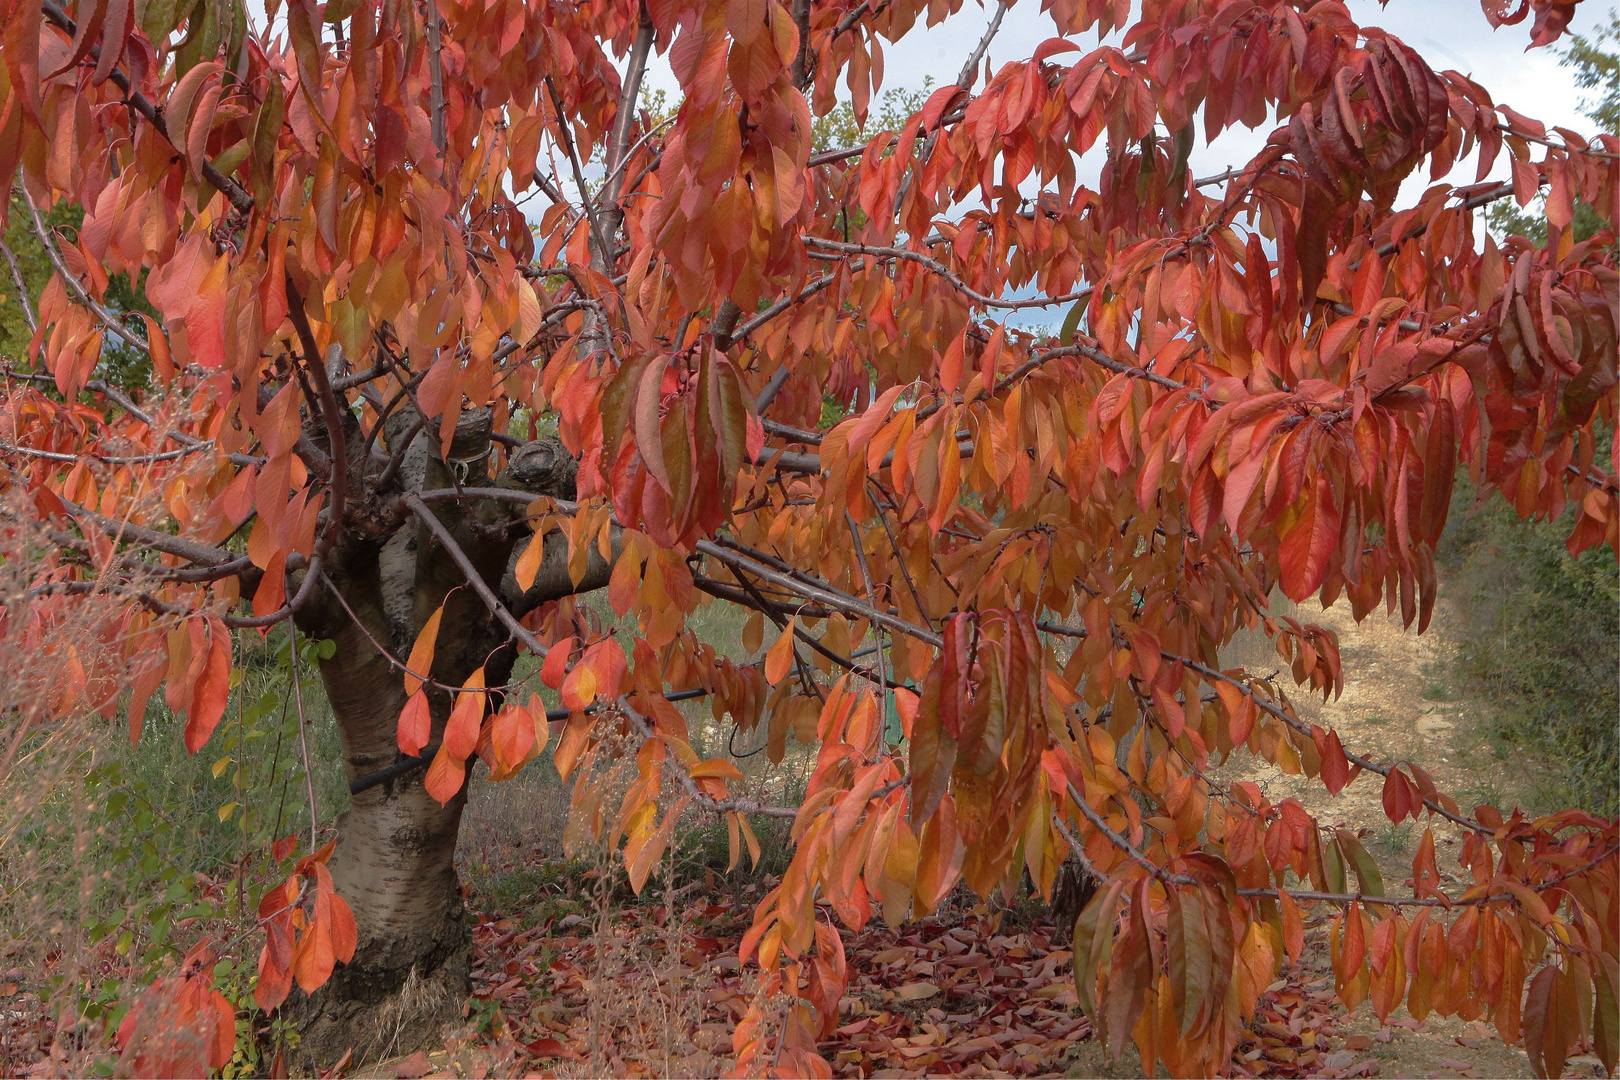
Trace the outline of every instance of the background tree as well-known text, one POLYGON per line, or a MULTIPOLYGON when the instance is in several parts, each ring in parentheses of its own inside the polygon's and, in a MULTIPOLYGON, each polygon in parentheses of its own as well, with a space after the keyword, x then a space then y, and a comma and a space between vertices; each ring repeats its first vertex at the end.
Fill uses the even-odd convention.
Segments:
MULTIPOLYGON (((1576 84, 1584 89, 1598 91, 1596 95, 1583 101, 1583 109, 1600 131, 1620 132, 1620 54, 1606 50, 1604 46, 1611 42, 1620 48, 1620 12, 1610 11, 1608 22, 1599 26, 1591 36, 1571 35, 1569 42, 1561 51, 1561 65, 1574 68, 1576 84)), ((1539 196, 1532 213, 1506 201, 1494 203, 1487 209, 1487 221, 1500 234, 1518 234, 1543 243, 1546 231, 1539 196)), ((1572 228, 1578 241, 1588 239, 1601 228, 1602 218, 1594 208, 1584 203, 1577 203, 1572 228)))
MULTIPOLYGON (((1270 611, 1271 592, 1391 608, 1422 629, 1435 599, 1434 556, 1459 462, 1529 517, 1576 506, 1569 549, 1617 543, 1620 485, 1592 433, 1616 414, 1615 224, 1620 140, 1548 131, 1333 4, 1222 2, 1148 5, 1135 25, 1112 0, 1058 0, 1035 56, 980 73, 999 13, 958 76, 887 131, 865 123, 884 48, 954 8, 905 0, 290 2, 284 39, 251 28, 237 4, 13 3, 0 8, 0 170, 34 209, 82 207, 76 231, 35 234, 61 265, 37 300, 36 371, 12 373, 3 404, 6 480, 55 547, 31 589, 8 605, 6 633, 30 634, 69 602, 99 605, 106 650, 64 658, 61 695, 26 718, 41 730, 73 699, 113 711, 124 693, 134 737, 153 692, 185 715, 188 748, 206 744, 228 701, 234 635, 279 624, 336 643, 321 665, 355 795, 333 848, 310 851, 261 903, 260 1005, 298 1015, 310 1057, 361 1048, 382 1017, 418 1031, 463 993, 467 954, 451 857, 473 758, 506 778, 547 743, 536 686, 557 688, 568 714, 552 757, 575 788, 572 839, 618 846, 639 892, 685 814, 723 817, 737 858, 756 846, 749 817, 792 818, 795 855, 740 950, 762 972, 761 997, 734 1033, 738 1070, 826 1075, 814 1043, 834 1023, 848 966, 834 925, 930 913, 960 881, 982 894, 1028 875, 1045 892, 1070 853, 1104 884, 1075 925, 1076 989, 1108 1044, 1186 1076, 1219 1069, 1281 959, 1302 949, 1301 903, 1327 903, 1341 1000, 1489 1018, 1549 1075, 1583 1037, 1614 1067, 1618 825, 1576 810, 1533 821, 1483 805, 1466 814, 1414 763, 1370 760, 1298 718, 1276 680, 1220 667, 1218 649, 1243 627, 1263 628, 1299 686, 1332 695, 1344 679, 1332 633, 1270 611), (1320 778, 1331 792, 1376 773, 1391 820, 1437 815, 1465 829, 1461 891, 1444 892, 1431 833, 1418 848, 1411 896, 1390 897, 1355 837, 1206 769, 1237 752, 1320 778), (732 793, 735 765, 698 758, 670 695, 697 688, 779 754, 789 728, 816 734, 817 762, 800 807, 765 806, 732 793), (685 623, 710 598, 751 609, 762 662, 717 655, 685 623), (1276 126, 1253 161, 1211 178, 1188 173, 1189 147, 1236 124, 1276 126), (1473 211, 1545 188, 1545 241, 1481 238, 1473 211), (650 55, 667 56, 683 94, 670 123, 632 111, 650 55), (1481 182, 1396 205, 1405 178, 1470 159, 1481 182), (842 78, 861 134, 854 146, 813 150, 842 78), (112 341, 149 357, 150 383, 123 389, 102 371, 112 341), (109 305, 112 276, 143 273, 152 315, 109 305), (1056 339, 1004 321, 1025 307, 1067 312, 1056 339), (604 627, 571 598, 603 586, 620 624, 604 627), (533 229, 514 199, 533 188, 550 202, 533 229), (1602 221, 1585 241, 1570 229, 1579 202, 1602 221), (830 687, 812 676, 812 652, 844 672, 830 687), (635 782, 613 788, 613 765, 634 760, 635 782)), ((191 1022, 214 1063, 229 1018, 209 992, 214 951, 202 946, 129 1022, 132 1068, 168 1067, 159 1033, 191 1022)), ((1575 5, 1548 0, 1486 15, 1556 41, 1575 5)))

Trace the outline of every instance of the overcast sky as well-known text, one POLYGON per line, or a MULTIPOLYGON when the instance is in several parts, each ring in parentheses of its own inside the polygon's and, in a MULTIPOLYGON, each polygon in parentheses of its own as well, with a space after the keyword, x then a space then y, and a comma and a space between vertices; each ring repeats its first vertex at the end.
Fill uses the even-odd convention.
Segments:
MULTIPOLYGON (((1492 31, 1477 0, 1394 0, 1382 8, 1372 0, 1344 0, 1357 24, 1383 27, 1417 50, 1437 70, 1454 69, 1486 87, 1496 104, 1507 104, 1529 117, 1589 134, 1596 128, 1579 110, 1581 95, 1570 69, 1561 67, 1553 47, 1526 51, 1530 20, 1492 31)), ((920 26, 893 46, 885 45, 885 89, 919 90, 931 75, 936 86, 953 81, 986 27, 994 7, 967 0, 959 12, 930 30, 920 26)), ((1021 0, 1009 9, 988 53, 993 72, 1009 61, 1029 59, 1040 42, 1057 34, 1052 19, 1041 13, 1039 0, 1021 0)), ((1222 135, 1214 146, 1203 144, 1201 123, 1191 162, 1195 174, 1204 175, 1247 162, 1263 145, 1269 126, 1251 132, 1240 126, 1222 135)), ((1613 9, 1613 0, 1587 0, 1579 5, 1570 30, 1589 33, 1613 9)), ((656 59, 647 76, 650 87, 664 90, 672 101, 678 99, 678 86, 667 64, 656 59)), ((1473 164, 1451 176, 1454 184, 1473 182, 1473 164)), ((1075 38, 1084 46, 1093 46, 1098 37, 1093 31, 1075 38)), ((1426 173, 1412 192, 1403 191, 1403 202, 1423 189, 1426 173)), ((1101 159, 1101 144, 1086 156, 1101 159)), ((1506 177, 1504 165, 1496 170, 1506 177)))
MULTIPOLYGON (((1383 27, 1417 50, 1436 70, 1455 69, 1484 86, 1497 104, 1508 104, 1526 116, 1591 135, 1596 126, 1580 112, 1581 91, 1575 86, 1572 71, 1560 66, 1556 46, 1526 51, 1531 20, 1492 31, 1477 0, 1393 0, 1383 7, 1374 0, 1344 0, 1357 24, 1383 27)), ((895 45, 885 45, 885 89, 919 90, 931 76, 936 86, 953 81, 987 25, 994 5, 965 0, 959 13, 930 29, 919 26, 895 45)), ((1020 0, 1009 9, 988 53, 992 72, 1008 61, 1028 59, 1040 43, 1057 33, 1051 19, 1041 13, 1039 0, 1020 0)), ((1190 164, 1198 176, 1247 162, 1263 145, 1270 126, 1251 132, 1240 126, 1221 135, 1213 147, 1203 143, 1201 126, 1190 164)), ((1570 31, 1585 34, 1603 22, 1619 0, 1586 0, 1578 5, 1570 31)), ((653 57, 646 76, 647 90, 663 90, 671 104, 679 99, 679 87, 665 58, 653 57)), ((1449 179, 1456 184, 1473 182, 1473 165, 1458 168, 1449 179)), ((263 25, 264 0, 248 0, 249 9, 263 25)), ((1085 48, 1097 43, 1095 32, 1075 38, 1085 48)), ((1427 181, 1425 173, 1402 198, 1417 194, 1427 181)), ((1097 171, 1081 167, 1082 182, 1097 171)), ((278 30, 285 28, 284 12, 276 20, 278 30)), ((1087 157, 1101 159, 1100 144, 1087 157)), ((1499 161, 1496 172, 1506 177, 1505 164, 1499 161)), ((840 98, 848 96, 840 81, 840 98)))

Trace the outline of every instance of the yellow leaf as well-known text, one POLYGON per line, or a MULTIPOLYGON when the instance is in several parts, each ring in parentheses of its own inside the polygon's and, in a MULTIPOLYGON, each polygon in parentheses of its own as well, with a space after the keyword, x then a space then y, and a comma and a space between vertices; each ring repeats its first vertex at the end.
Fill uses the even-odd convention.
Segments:
POLYGON ((767 655, 765 665, 765 675, 770 684, 777 684, 786 676, 792 665, 793 655, 793 641, 796 617, 790 620, 777 640, 771 647, 767 655))
POLYGON ((436 644, 436 639, 444 608, 442 603, 425 622, 414 643, 407 664, 407 671, 404 676, 405 689, 407 697, 414 695, 421 687, 432 666, 436 644))
POLYGON ((228 820, 240 804, 234 800, 221 806, 218 812, 218 817, 221 822, 228 820))
POLYGON ((519 278, 517 284, 518 305, 517 326, 517 338, 520 343, 526 343, 539 331, 542 321, 542 308, 533 286, 525 279, 519 278))
POLYGON ((752 867, 757 868, 762 852, 761 846, 746 817, 738 815, 737 820, 750 857, 752 867))
POLYGON ((231 759, 228 757, 222 757, 213 764, 212 769, 212 775, 216 778, 220 777, 229 765, 231 759))

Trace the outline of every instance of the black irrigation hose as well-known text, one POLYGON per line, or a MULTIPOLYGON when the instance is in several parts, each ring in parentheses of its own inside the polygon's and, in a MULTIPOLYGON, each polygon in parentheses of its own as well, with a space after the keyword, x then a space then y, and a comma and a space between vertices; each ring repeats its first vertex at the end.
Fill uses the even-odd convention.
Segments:
MULTIPOLYGON (((352 795, 428 766, 440 747, 438 743, 425 748, 421 756, 404 758, 385 768, 351 782, 349 788, 352 795)), ((705 689, 700 688, 668 694, 665 699, 672 702, 702 697, 710 692, 705 689)), ((572 713, 568 709, 547 710, 546 719, 552 721, 567 719, 572 713)), ((852 659, 877 651, 877 646, 871 646, 853 654, 852 659)), ((757 750, 737 756, 747 757, 759 751, 757 750)), ((600 706, 592 706, 585 711, 595 711, 600 706)))

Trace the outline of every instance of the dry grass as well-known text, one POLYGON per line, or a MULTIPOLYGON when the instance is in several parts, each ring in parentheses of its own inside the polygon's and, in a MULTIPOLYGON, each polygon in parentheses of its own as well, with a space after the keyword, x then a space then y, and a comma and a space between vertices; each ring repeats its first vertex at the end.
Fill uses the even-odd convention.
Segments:
POLYGON ((99 826, 97 792, 82 782, 86 774, 109 755, 116 724, 99 714, 125 688, 106 663, 116 647, 122 603, 113 596, 68 597, 37 588, 37 583, 58 565, 58 549, 14 491, 0 497, 0 1074, 13 1075, 47 1048, 51 1066, 65 1075, 81 1072, 106 1042, 107 1032, 98 1024, 80 1022, 78 1009, 64 1010, 57 1021, 44 994, 46 979, 73 992, 120 976, 118 958, 91 944, 84 931, 92 903, 111 870, 94 868, 87 856, 99 826))

